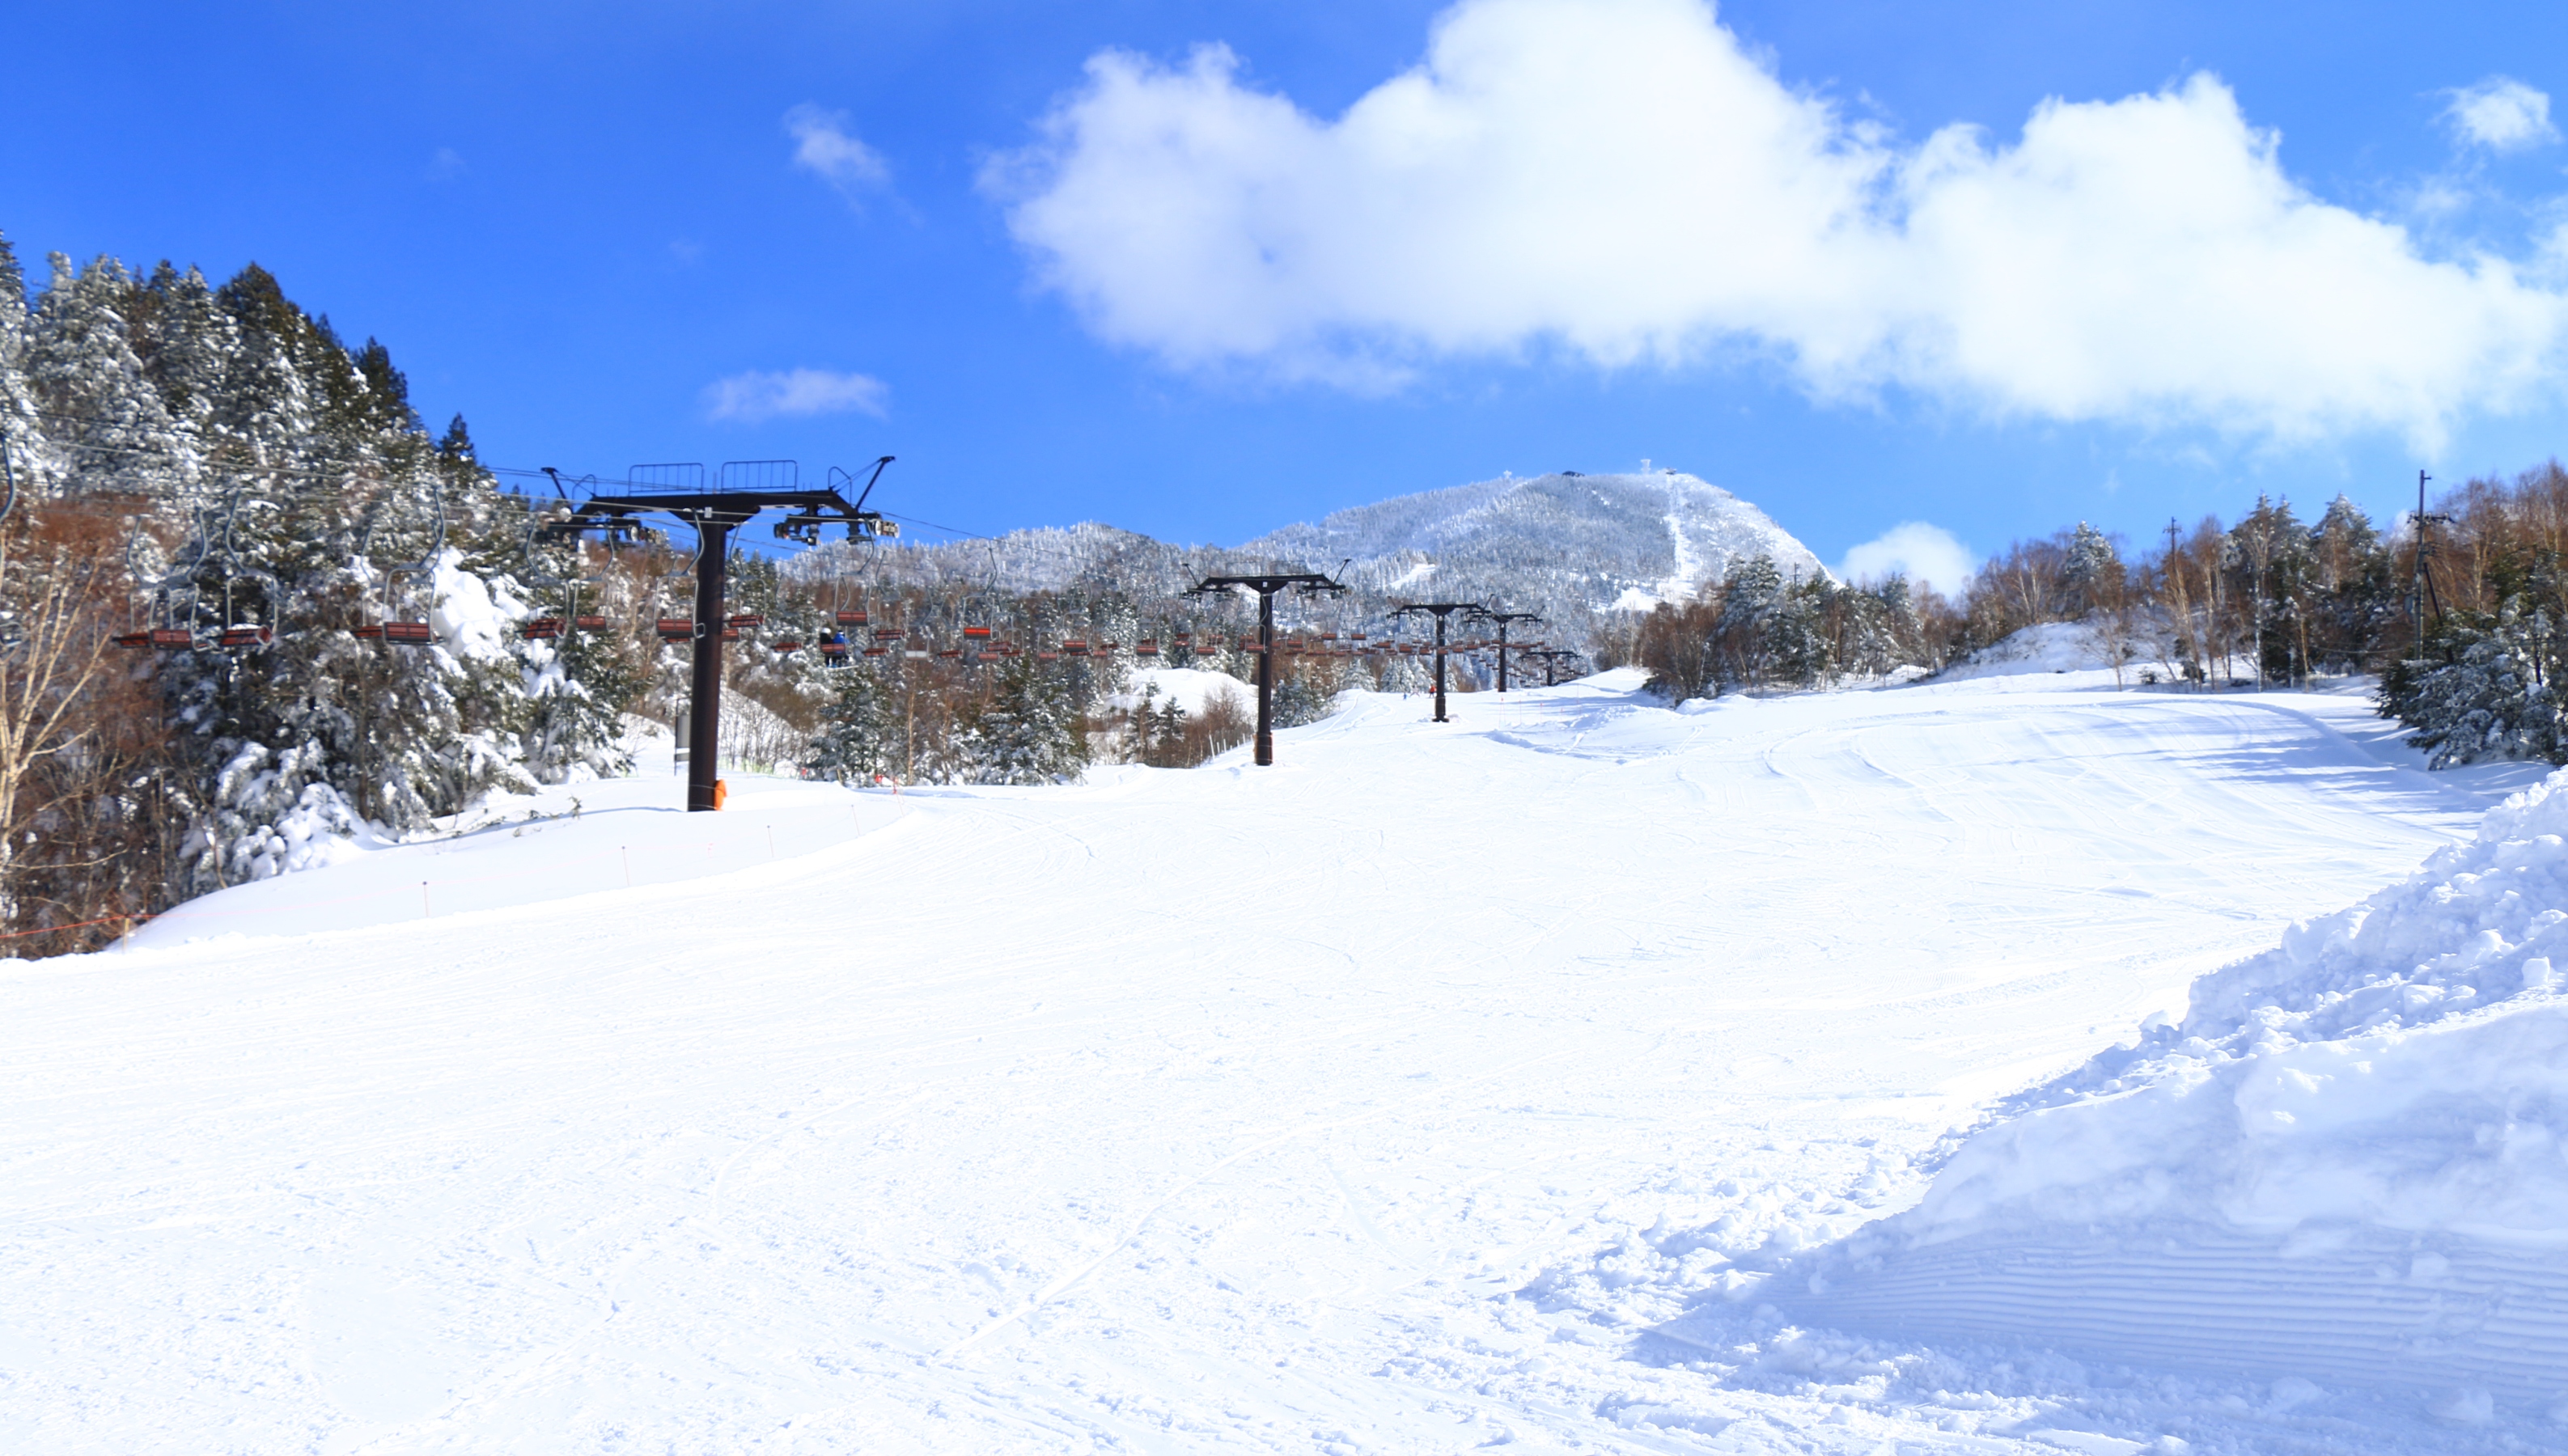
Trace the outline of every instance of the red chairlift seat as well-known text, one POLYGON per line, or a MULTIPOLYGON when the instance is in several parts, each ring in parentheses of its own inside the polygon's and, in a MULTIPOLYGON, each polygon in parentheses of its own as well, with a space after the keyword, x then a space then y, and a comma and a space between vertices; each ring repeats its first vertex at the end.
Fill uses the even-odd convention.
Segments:
POLYGON ((862 649, 862 656, 869 658, 878 658, 887 656, 890 649, 880 646, 873 646, 862 649))
POLYGON ((798 652, 803 647, 802 643, 797 640, 788 639, 773 643, 773 650, 780 655, 798 652))
POLYGON ((1089 645, 1085 640, 1065 640, 1060 651, 1065 655, 1077 657, 1085 657, 1090 655, 1089 645))
POLYGON ((835 621, 842 626, 868 626, 868 615, 866 609, 840 609, 835 612, 835 621))
POLYGON ((1160 656, 1160 648, 1158 642, 1153 639, 1144 639, 1136 644, 1134 651, 1135 657, 1154 658, 1160 656))
POLYGON ((887 643, 899 641, 903 636, 902 630, 895 628, 886 627, 873 629, 872 636, 877 643, 887 643))
POLYGON ((962 649, 956 648, 940 649, 935 652, 935 657, 940 660, 959 660, 963 655, 962 649))
POLYGON ((765 623, 764 615, 753 613, 733 614, 727 618, 727 627, 735 635, 741 630, 762 628, 765 623))
POLYGON ((522 624, 519 630, 523 639, 533 641, 549 641, 559 639, 564 633, 564 622, 555 616, 531 619, 522 624))
POLYGON ((1059 660, 1061 654, 1055 651, 1041 650, 1036 653, 1037 661, 1050 662, 1059 660))
POLYGON ((235 650, 269 645, 273 639, 273 630, 266 627, 253 625, 237 625, 224 628, 218 638, 218 645, 222 648, 235 650))
POLYGON ((607 619, 602 615, 580 615, 573 619, 573 624, 577 630, 585 632, 595 632, 604 631, 607 626, 607 619))
POLYGON ((962 629, 962 636, 968 642, 987 642, 993 638, 993 629, 987 626, 967 626, 962 629))
POLYGON ((694 638, 696 625, 691 618, 673 618, 663 617, 656 620, 656 634, 663 643, 670 643, 690 641, 694 638))
POLYGON ((422 646, 431 644, 436 638, 431 624, 423 621, 387 621, 380 625, 380 639, 389 645, 408 646, 422 646))

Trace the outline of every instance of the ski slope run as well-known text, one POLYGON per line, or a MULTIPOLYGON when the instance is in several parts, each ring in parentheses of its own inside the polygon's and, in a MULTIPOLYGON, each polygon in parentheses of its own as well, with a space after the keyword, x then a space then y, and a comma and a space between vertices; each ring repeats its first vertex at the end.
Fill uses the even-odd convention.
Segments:
MULTIPOLYGON (((1429 725, 1427 700, 1375 697, 1280 740, 1277 768, 1104 769, 1089 786, 850 798, 844 836, 802 786, 779 786, 815 827, 772 858, 628 889, 524 870, 562 893, 403 921, 300 929, 277 898, 244 930, 6 971, 0 1449, 54 1452, 763 1451, 2111 1451, 2263 1448, 2393 1450, 2520 1438, 2362 1392, 2105 1372, 2014 1351, 1827 1338, 1753 1315, 1760 1269, 1916 1201, 1934 1149, 1998 1098, 2073 1067, 2160 1010, 2180 1014, 2188 981, 2388 882, 2469 829, 2521 770, 2426 776, 2356 696, 2116 694, 2076 673, 1799 699, 1652 708, 1628 676, 1453 704, 1454 725, 1429 725)), ((561 859, 606 854, 637 820, 632 806, 541 823, 561 859)), ((492 868, 518 874, 526 836, 486 834, 492 868)), ((292 877, 310 899, 357 866, 292 877)))

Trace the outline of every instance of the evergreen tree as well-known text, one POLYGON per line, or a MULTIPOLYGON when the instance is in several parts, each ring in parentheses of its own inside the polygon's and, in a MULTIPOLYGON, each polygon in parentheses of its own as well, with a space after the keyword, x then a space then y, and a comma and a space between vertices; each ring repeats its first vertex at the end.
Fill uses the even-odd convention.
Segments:
POLYGON ((1010 661, 999 670, 990 700, 967 719, 958 745, 958 778, 975 783, 1034 784, 1076 781, 1090 758, 1083 721, 1066 685, 1031 656, 1010 661))
POLYGON ((1275 684, 1272 702, 1274 727, 1280 728, 1304 726, 1325 719, 1333 711, 1333 696, 1306 674, 1294 671, 1275 684))
POLYGON ((64 254, 49 254, 53 277, 40 303, 25 358, 27 378, 55 448, 50 475, 81 492, 147 496, 169 479, 171 464, 184 450, 133 345, 125 315, 139 289, 129 273, 113 259, 103 257, 76 274, 64 254))
POLYGON ((2084 520, 2077 523, 2062 559, 2059 584, 2067 599, 2066 608, 2074 615, 2083 615, 2101 605, 2101 595, 2118 587, 2122 566, 2107 536, 2084 520))
POLYGON ((1721 610, 1714 631, 1722 646, 1721 676, 1723 681, 1753 688, 1766 684, 1772 662, 1768 625, 1781 611, 1786 589, 1781 575, 1769 556, 1762 554, 1732 564, 1721 589, 1721 610))
POLYGON ((811 740, 804 763, 806 771, 843 783, 865 783, 897 772, 901 762, 901 732, 892 693, 869 663, 836 671, 836 696, 824 714, 822 731, 811 740))
POLYGON ((2527 618, 2510 606, 2492 618, 2454 615, 2430 642, 2428 659, 2398 664, 2384 679, 2380 694, 2382 711, 2414 728, 2406 741, 2427 754, 2429 768, 2445 768, 2490 759, 2528 759, 2568 764, 2568 727, 2563 727, 2563 697, 2557 686, 2555 664, 2542 661, 2555 629, 2539 611, 2527 618))
POLYGON ((41 444, 45 436, 35 397, 27 380, 27 356, 31 332, 23 272, 5 232, 0 232, 0 465, 5 465, 9 482, 30 496, 46 493, 43 488, 41 444))

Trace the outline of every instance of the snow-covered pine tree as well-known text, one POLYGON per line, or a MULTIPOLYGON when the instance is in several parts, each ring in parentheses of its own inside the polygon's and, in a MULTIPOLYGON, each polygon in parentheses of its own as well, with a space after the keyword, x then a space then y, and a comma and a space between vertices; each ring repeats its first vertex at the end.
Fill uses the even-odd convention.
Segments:
POLYGON ((32 332, 22 268, 4 231, 0 233, 0 443, 9 482, 32 497, 47 493, 43 474, 45 434, 27 374, 27 358, 32 332))
POLYGON ((2492 618, 2460 614, 2449 617, 2428 645, 2427 659, 2397 664, 2384 678, 2379 696, 2385 716, 2394 716, 2413 729, 2406 741, 2427 753, 2429 768, 2443 768, 2491 759, 2531 759, 2555 763, 2568 762, 2568 725, 2563 725, 2563 698, 2553 673, 2546 671, 2539 652, 2555 630, 2542 612, 2525 617, 2510 603, 2492 618))
POLYGON ((859 664, 832 672, 835 696, 824 712, 821 731, 811 740, 803 765, 808 772, 843 783, 863 783, 898 772, 901 758, 901 735, 893 693, 871 663, 859 660, 859 664))
POLYGON ((2122 567, 2107 535, 2083 519, 2075 527, 2062 559, 2058 584, 2065 599, 2063 609, 2073 619, 2084 615, 2099 605, 2101 595, 2117 585, 2122 567))
POLYGON ((992 686, 991 698, 965 721, 958 745, 958 777, 973 783, 1034 784, 1076 781, 1089 759, 1083 718, 1065 683, 1031 656, 1012 660, 1001 667, 992 686))
POLYGON ((1722 645, 1720 677, 1727 683, 1752 688, 1764 687, 1771 668, 1771 651, 1766 624, 1780 609, 1785 590, 1783 578, 1770 557, 1761 553, 1745 560, 1733 562, 1723 582, 1720 614, 1713 631, 1722 645))
POLYGON ((76 273, 65 255, 49 254, 52 276, 38 307, 25 358, 26 376, 45 423, 52 468, 43 471, 64 489, 142 499, 163 493, 185 448, 133 347, 125 316, 140 289, 118 261, 103 257, 76 273))

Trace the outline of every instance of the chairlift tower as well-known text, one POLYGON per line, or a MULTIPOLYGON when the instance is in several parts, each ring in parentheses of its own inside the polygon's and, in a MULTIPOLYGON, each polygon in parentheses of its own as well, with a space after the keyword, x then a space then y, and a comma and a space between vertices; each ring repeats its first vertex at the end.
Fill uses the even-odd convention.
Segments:
POLYGON ((1494 625, 1498 632, 1497 641, 1498 691, 1502 694, 1508 691, 1508 660, 1509 644, 1506 636, 1512 623, 1538 623, 1545 620, 1537 614, 1526 612, 1495 612, 1483 611, 1475 615, 1477 620, 1494 625))
POLYGON ((1546 688, 1555 686, 1556 666, 1576 658, 1579 654, 1566 649, 1535 646, 1523 650, 1522 656, 1542 663, 1546 688))
POLYGON ((1446 626, 1448 617, 1457 612, 1464 614, 1467 619, 1485 616, 1488 611, 1484 604, 1466 602, 1402 603, 1389 615, 1396 617, 1417 614, 1431 615, 1435 620, 1435 705, 1433 722, 1446 723, 1446 663, 1447 649, 1446 626))
POLYGON ((897 536, 897 526, 863 505, 892 455, 877 458, 853 502, 840 490, 840 479, 852 486, 854 477, 834 468, 822 489, 801 488, 797 461, 727 461, 711 483, 701 462, 632 466, 621 495, 593 494, 575 504, 569 517, 546 525, 547 536, 574 536, 587 530, 619 531, 639 516, 664 515, 691 527, 698 536, 689 729, 696 750, 689 759, 688 811, 716 809, 720 706, 728 549, 731 532, 772 508, 792 512, 774 528, 778 538, 815 545, 823 525, 844 525, 849 541, 897 536))
POLYGON ((1207 576, 1187 592, 1187 596, 1205 597, 1240 589, 1256 592, 1259 602, 1259 635, 1257 647, 1257 720, 1254 760, 1259 767, 1273 764, 1273 599, 1278 592, 1290 590, 1309 595, 1346 592, 1343 583, 1319 572, 1261 573, 1207 576))

